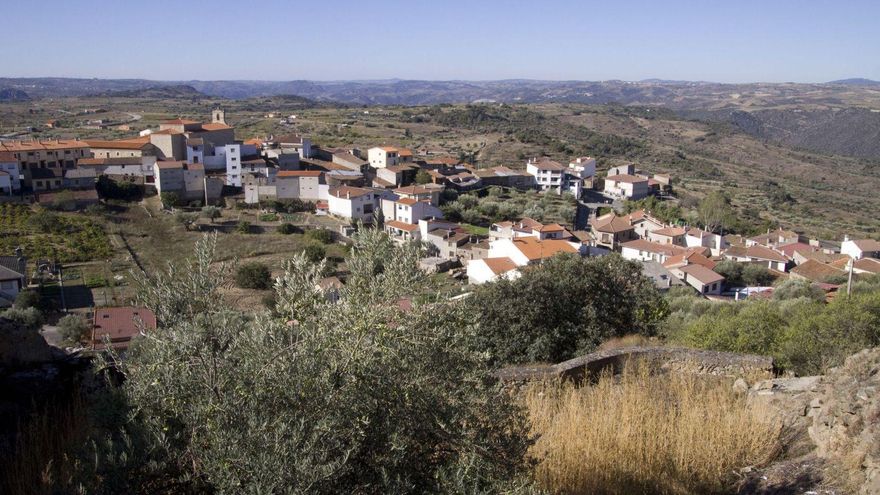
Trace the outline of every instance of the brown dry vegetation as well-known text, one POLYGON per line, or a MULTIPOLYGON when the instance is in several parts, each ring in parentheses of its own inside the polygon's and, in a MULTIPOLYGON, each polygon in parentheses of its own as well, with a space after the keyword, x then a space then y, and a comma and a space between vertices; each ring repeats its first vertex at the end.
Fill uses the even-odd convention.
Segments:
POLYGON ((538 439, 531 452, 538 462, 535 474, 540 485, 553 493, 568 494, 656 494, 723 493, 733 491, 738 480, 737 471, 745 467, 767 464, 780 452, 780 425, 763 419, 768 415, 747 405, 745 397, 734 392, 729 381, 681 374, 653 375, 645 365, 628 366, 620 377, 604 375, 593 385, 577 388, 570 385, 548 384, 534 385, 526 391, 525 402, 538 439))

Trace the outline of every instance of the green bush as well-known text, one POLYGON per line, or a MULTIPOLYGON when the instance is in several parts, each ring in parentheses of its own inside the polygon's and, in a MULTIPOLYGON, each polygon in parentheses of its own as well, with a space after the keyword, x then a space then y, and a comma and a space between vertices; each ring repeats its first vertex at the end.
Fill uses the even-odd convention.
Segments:
POLYGON ((0 316, 16 323, 28 329, 36 331, 42 327, 44 320, 42 313, 35 307, 30 307, 25 309, 21 309, 16 307, 12 307, 0 314, 0 316))
POLYGON ((724 351, 773 355, 778 366, 801 375, 823 373, 828 367, 840 365, 845 357, 864 348, 880 345, 880 288, 869 282, 849 297, 841 293, 830 303, 824 304, 824 294, 806 281, 789 280, 776 287, 773 300, 751 300, 725 303, 711 302, 684 304, 677 298, 669 303, 672 313, 664 326, 664 334, 671 343, 724 351))
POLYGON ((273 222, 278 220, 278 215, 274 213, 264 213, 266 214, 262 214, 258 217, 260 221, 265 222, 273 222))
POLYGON ((78 315, 66 315, 59 320, 57 325, 59 333, 65 343, 72 346, 79 345, 89 338, 92 328, 84 318, 78 315))
POLYGON ((316 263, 322 261, 326 256, 326 251, 323 245, 314 243, 310 243, 305 246, 303 250, 304 257, 310 261, 316 263))
POLYGON ((502 280, 478 286, 466 302, 478 315, 477 350, 490 352, 493 363, 500 364, 532 362, 559 362, 593 350, 604 340, 632 333, 650 336, 655 334, 666 312, 666 303, 651 281, 642 275, 640 263, 625 260, 617 255, 583 259, 576 255, 556 255, 540 264, 525 269, 521 277, 514 281, 502 280))
POLYGON ((265 290, 270 288, 272 283, 271 278, 271 273, 267 265, 257 262, 253 262, 243 264, 237 268, 235 279, 236 285, 241 288, 265 290))
POLYGON ((26 289, 19 292, 16 297, 13 306, 18 309, 26 309, 34 307, 37 308, 41 307, 41 297, 38 291, 26 289))
POLYGON ((164 208, 171 208, 176 207, 181 205, 181 199, 178 193, 172 192, 166 192, 168 191, 160 193, 160 199, 162 203, 164 208))
POLYGON ((201 215, 206 218, 207 218, 213 222, 213 221, 222 216, 222 212, 219 207, 211 206, 204 206, 201 211, 201 215))

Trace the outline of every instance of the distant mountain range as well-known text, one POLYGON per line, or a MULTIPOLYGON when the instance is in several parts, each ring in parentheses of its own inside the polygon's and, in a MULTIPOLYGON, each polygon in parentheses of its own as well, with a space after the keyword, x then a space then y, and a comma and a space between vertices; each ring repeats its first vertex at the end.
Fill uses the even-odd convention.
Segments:
POLYGON ((188 98, 207 98, 208 96, 189 85, 166 85, 162 86, 156 86, 139 89, 117 90, 112 90, 87 96, 104 97, 150 98, 165 99, 188 98))
POLYGON ((847 85, 856 86, 866 86, 870 87, 875 86, 880 86, 880 81, 862 78, 851 78, 849 79, 845 79, 832 81, 827 84, 847 85))
POLYGON ((549 81, 529 80, 463 81, 385 80, 359 81, 158 81, 138 79, 0 78, 0 101, 78 96, 173 99, 178 98, 209 98, 242 99, 273 97, 294 99, 302 106, 329 104, 370 105, 428 105, 450 103, 566 103, 662 106, 689 118, 728 123, 756 137, 816 151, 870 158, 880 158, 880 82, 867 79, 845 79, 822 84, 770 83, 725 84, 709 82, 675 81, 653 79, 635 82, 617 81, 549 81))
POLYGON ((381 105, 418 105, 448 103, 493 102, 528 103, 567 102, 599 104, 613 102, 624 104, 660 104, 671 107, 689 107, 691 99, 713 94, 747 94, 759 90, 780 96, 784 92, 793 94, 842 85, 870 87, 880 85, 880 82, 863 79, 848 79, 822 84, 763 83, 743 84, 658 80, 654 79, 636 82, 616 81, 550 81, 528 80, 464 81, 386 80, 362 81, 159 81, 132 79, 14 78, 0 78, 0 87, 22 91, 32 98, 96 95, 124 97, 127 93, 162 88, 186 87, 210 97, 237 99, 282 95, 295 95, 319 101, 331 101, 350 104, 381 105))

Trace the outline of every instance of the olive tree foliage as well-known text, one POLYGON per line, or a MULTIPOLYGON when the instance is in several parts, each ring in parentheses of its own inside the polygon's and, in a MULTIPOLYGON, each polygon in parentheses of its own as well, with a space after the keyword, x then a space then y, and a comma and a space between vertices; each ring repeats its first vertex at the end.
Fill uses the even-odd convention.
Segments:
POLYGON ((648 336, 655 335, 659 325, 668 312, 666 303, 652 282, 643 275, 639 264, 614 255, 585 259, 576 255, 560 254, 529 268, 516 280, 501 280, 478 287, 467 301, 480 314, 477 349, 487 351, 496 365, 529 362, 559 362, 593 350, 604 340, 633 333, 648 336))
MULTIPOLYGON (((212 262, 217 239, 207 236, 198 245, 193 258, 182 267, 172 267, 142 284, 140 302, 155 311, 161 326, 138 341, 118 366, 126 381, 119 391, 125 408, 125 430, 138 432, 140 440, 117 443, 113 459, 128 459, 125 492, 158 492, 156 479, 162 479, 177 492, 246 493, 530 493, 533 487, 523 474, 527 471, 528 425, 522 410, 492 381, 482 354, 472 351, 473 319, 462 304, 444 302, 403 312, 395 302, 419 289, 418 245, 396 246, 384 233, 361 228, 347 261, 351 274, 339 303, 329 302, 317 284, 325 267, 298 254, 284 264, 284 273, 273 281, 278 300, 273 314, 244 315, 219 304, 218 290, 226 284, 228 269, 212 262), (142 463, 151 452, 159 456, 142 463)), ((123 479, 109 476, 85 476, 89 479, 123 479)))

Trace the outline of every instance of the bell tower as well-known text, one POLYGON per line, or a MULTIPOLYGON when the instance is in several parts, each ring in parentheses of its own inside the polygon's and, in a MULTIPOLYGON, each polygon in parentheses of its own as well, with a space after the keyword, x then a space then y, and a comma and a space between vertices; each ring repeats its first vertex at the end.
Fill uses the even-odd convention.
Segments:
POLYGON ((226 124, 225 117, 225 111, 218 107, 212 111, 212 123, 217 123, 226 124))

